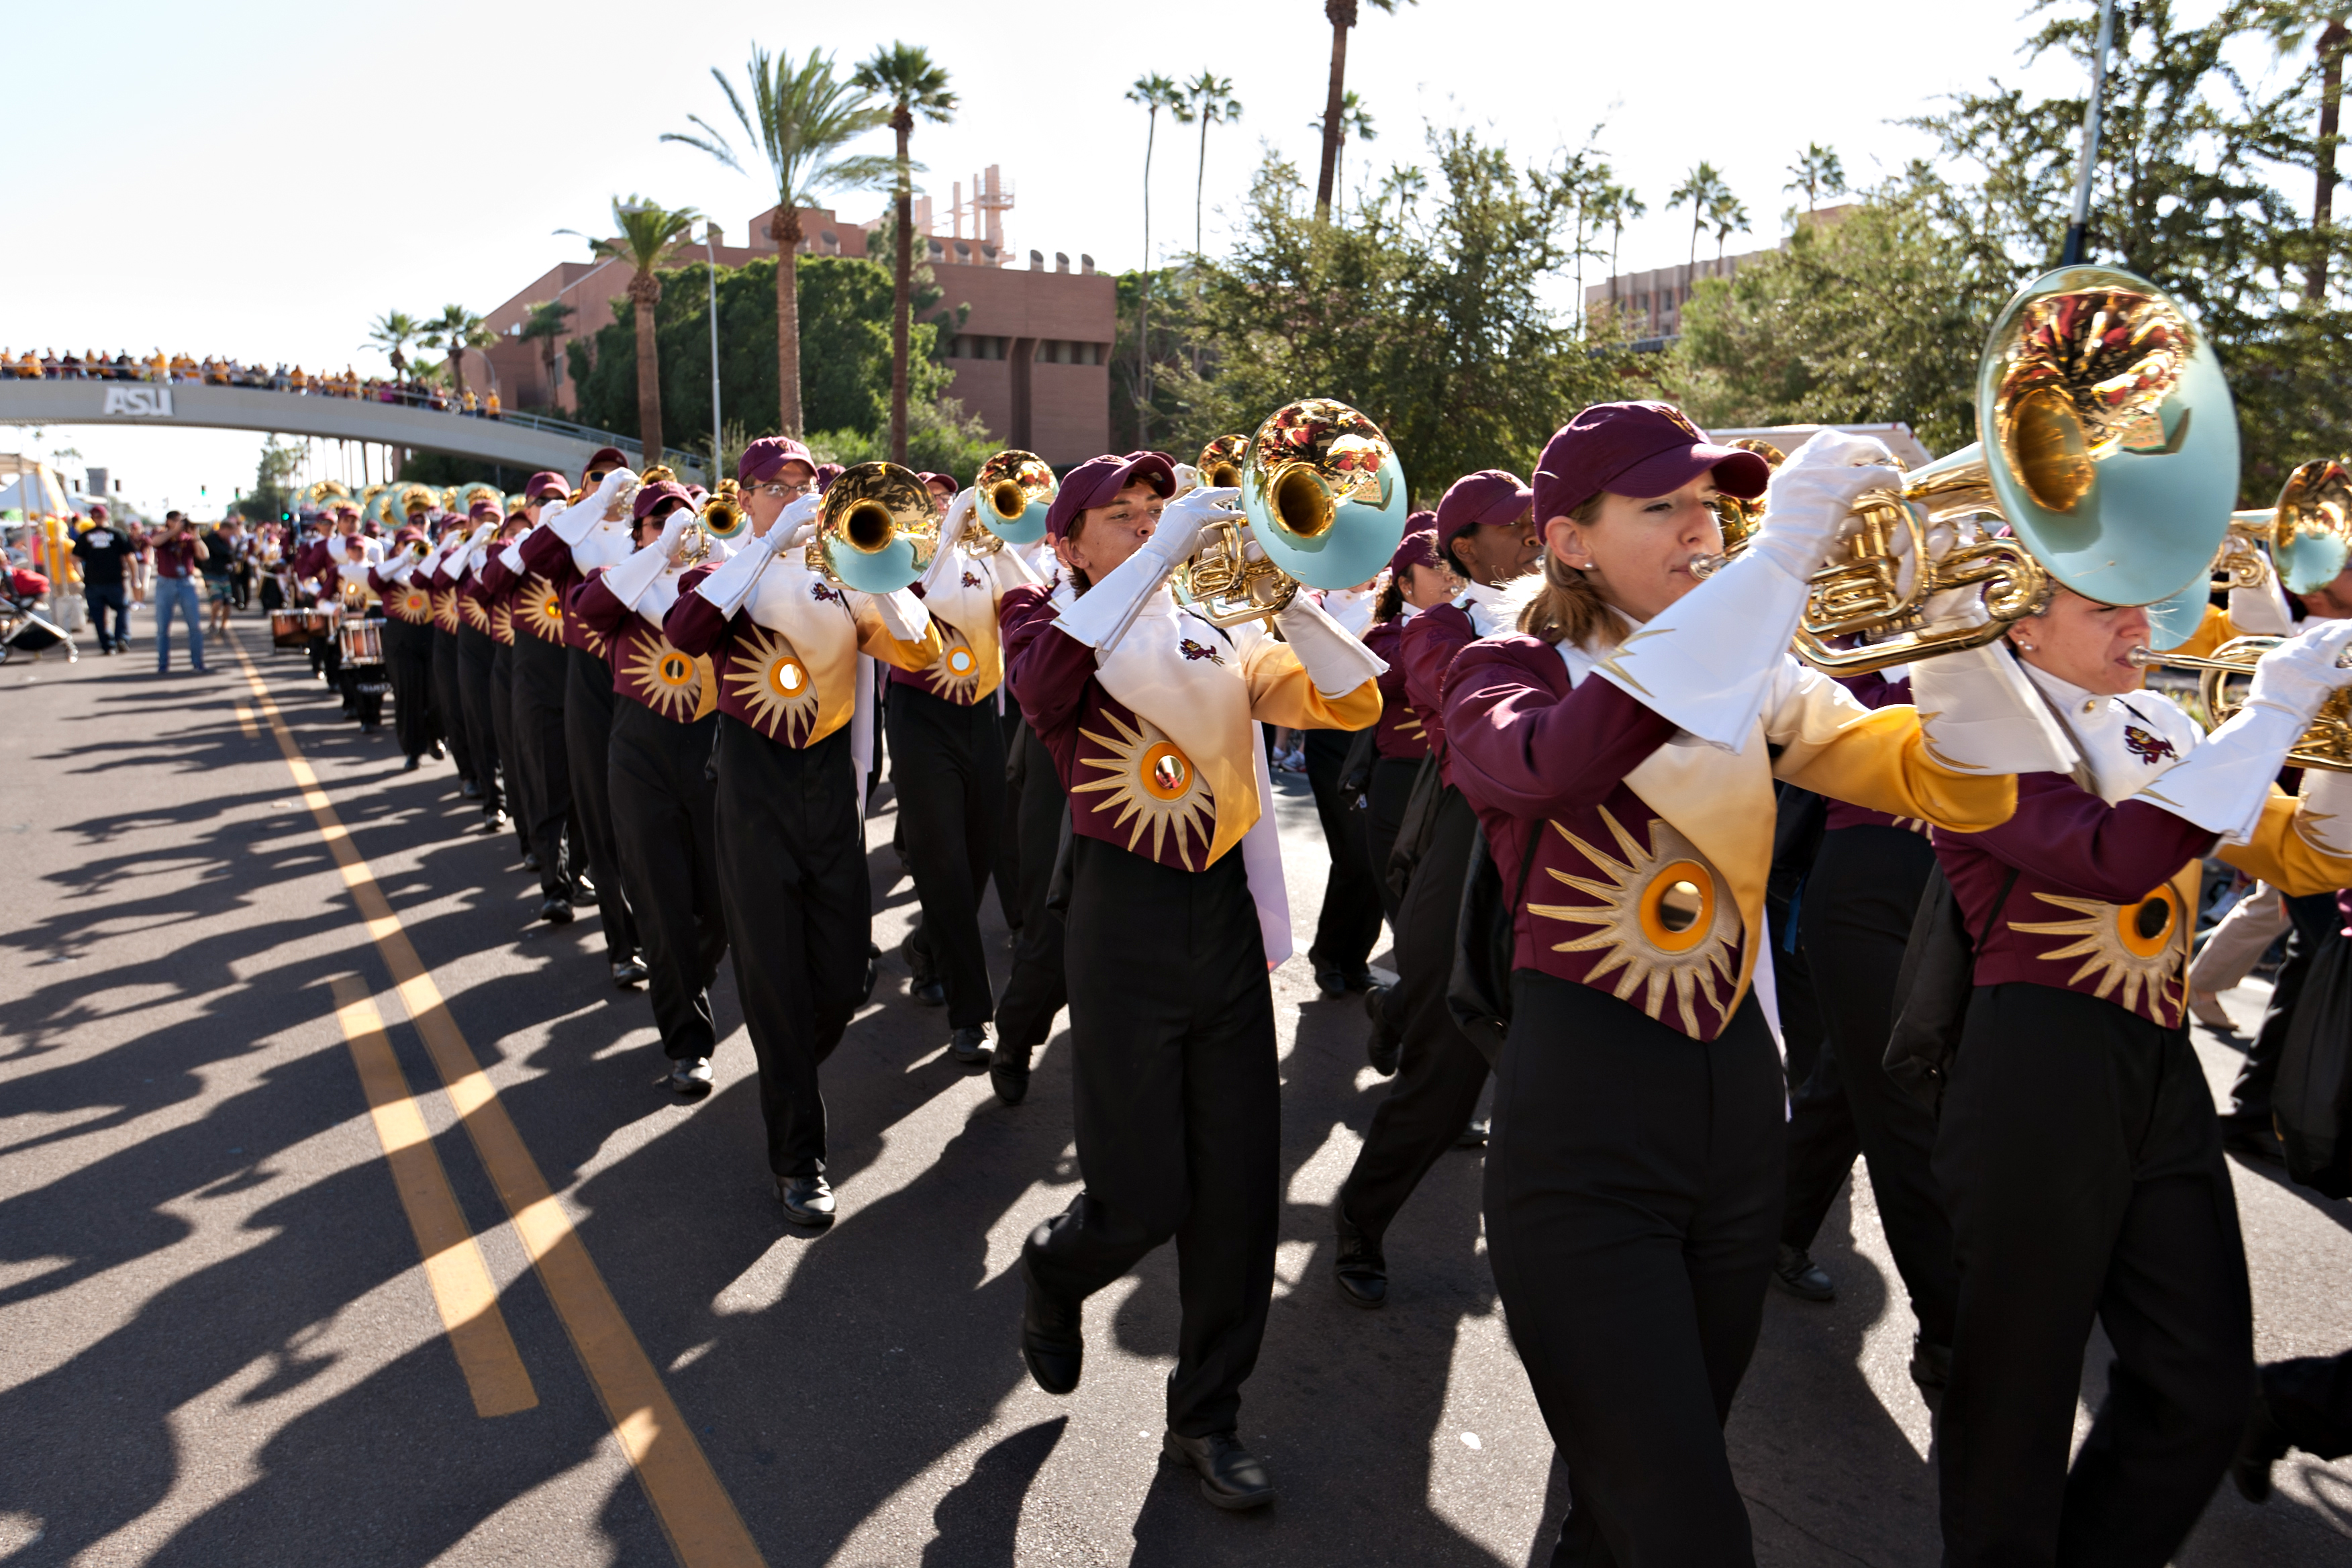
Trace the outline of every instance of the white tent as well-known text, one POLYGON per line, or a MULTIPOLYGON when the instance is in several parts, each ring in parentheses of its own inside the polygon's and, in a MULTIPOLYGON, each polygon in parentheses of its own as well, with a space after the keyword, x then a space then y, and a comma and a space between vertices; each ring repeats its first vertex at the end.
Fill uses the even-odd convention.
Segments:
POLYGON ((78 514, 68 489, 55 471, 39 465, 32 465, 0 486, 0 514, 16 510, 28 520, 78 514))

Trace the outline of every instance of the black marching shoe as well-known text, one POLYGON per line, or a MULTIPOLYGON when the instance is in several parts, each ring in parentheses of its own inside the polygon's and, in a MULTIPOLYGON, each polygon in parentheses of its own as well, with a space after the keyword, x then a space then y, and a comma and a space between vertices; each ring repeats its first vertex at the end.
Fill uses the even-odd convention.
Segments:
POLYGON ((481 789, 473 778, 467 777, 461 780, 460 798, 469 800, 478 800, 481 796, 481 789))
POLYGON ((863 1003, 870 1003, 878 984, 881 951, 877 944, 869 942, 865 973, 863 1003))
POLYGON ((1948 1384, 1952 1356, 1951 1347, 1927 1342, 1915 1331, 1913 1352, 1908 1368, 1911 1378, 1930 1404, 1937 1403, 1948 1384))
POLYGON ((1318 990, 1326 998, 1335 998, 1346 994, 1349 988, 1343 972, 1339 968, 1318 963, 1314 969, 1318 990))
POLYGON ((574 919, 574 912, 572 905, 560 898, 551 898, 544 900, 537 911, 535 919, 555 925, 568 924, 574 919))
POLYGON ((1030 1052, 1026 1049, 1016 1050, 999 1043, 990 1054, 989 1073, 992 1088, 1001 1103, 1008 1107, 1018 1106, 1026 1098, 1031 1076, 1030 1052))
POLYGON ((1276 1494, 1262 1461, 1242 1446, 1233 1430, 1198 1438, 1185 1437, 1171 1430, 1164 1436, 1163 1461, 1193 1470, 1200 1478, 1202 1494, 1212 1505, 1225 1510, 1246 1510, 1274 1502, 1276 1494))
POLYGON ((2266 1503, 2273 1492, 2272 1466, 2285 1457, 2293 1444, 2278 1427, 2263 1397, 2255 1395, 2237 1453, 2231 1462, 2231 1478, 2237 1489, 2250 1503, 2266 1503))
POLYGON ((490 808, 483 812, 481 826, 485 833, 494 834, 503 831, 509 825, 509 820, 504 811, 497 808, 490 808))
POLYGON ((909 931, 899 948, 899 956, 908 964, 910 973, 909 996, 923 1006, 945 1005, 944 986, 938 977, 928 954, 918 943, 921 929, 919 925, 909 931))
POLYGON ((421 758, 415 754, 405 757, 403 772, 412 773, 419 770, 421 766, 421 758))
POLYGON ((1489 1141, 1490 1122, 1474 1117, 1456 1138, 1454 1144, 1455 1148, 1481 1148, 1486 1146, 1489 1141))
POLYGON ((522 851, 521 863, 524 869, 535 873, 540 869, 541 863, 535 850, 527 847, 522 851))
POLYGON ((1339 1241, 1334 1258, 1334 1277, 1344 1298, 1352 1305, 1369 1310, 1383 1307, 1388 1283, 1384 1258, 1379 1241, 1367 1236, 1335 1205, 1335 1225, 1339 1241))
POLYGON ((809 1176, 776 1178, 776 1194, 788 1223, 805 1228, 822 1229, 829 1226, 835 1220, 835 1197, 823 1175, 809 1176))
POLYGON ((1048 1394, 1066 1395, 1075 1390, 1081 1378, 1084 1351, 1080 1304, 1061 1302, 1042 1287, 1035 1277, 1025 1251, 1020 1268, 1026 1290, 1020 1338, 1024 1363, 1035 1384, 1048 1394))
POLYGON ((1836 1298, 1833 1280, 1810 1256, 1807 1251, 1782 1242, 1779 1246, 1771 1278, 1781 1289, 1801 1299, 1818 1302, 1831 1302, 1836 1298))
POLYGON ((588 908, 596 907, 600 900, 598 890, 594 884, 585 876, 575 878, 572 889, 571 900, 576 907, 588 908))
POLYGON ((1368 1063, 1379 1076, 1391 1077, 1398 1070, 1402 1039, 1390 1030, 1382 1007, 1391 987, 1375 984, 1366 990, 1364 1006, 1372 1026, 1366 1047, 1368 1063))
POLYGON ((959 1065, 974 1068, 986 1066, 990 1058, 987 1032, 984 1026, 971 1026, 954 1029, 950 1047, 950 1055, 959 1065))
POLYGON ((646 982, 650 974, 648 969, 639 957, 632 955, 614 962, 610 965, 612 976, 616 987, 629 989, 646 982))
POLYGON ((693 1058, 674 1061, 670 1071, 659 1081, 681 1098, 694 1100, 709 1093, 713 1086, 714 1077, 711 1064, 707 1058, 693 1058))
POLYGON ((430 743, 429 753, 433 760, 437 761, 445 760, 447 754, 446 743, 442 739, 436 739, 430 743))

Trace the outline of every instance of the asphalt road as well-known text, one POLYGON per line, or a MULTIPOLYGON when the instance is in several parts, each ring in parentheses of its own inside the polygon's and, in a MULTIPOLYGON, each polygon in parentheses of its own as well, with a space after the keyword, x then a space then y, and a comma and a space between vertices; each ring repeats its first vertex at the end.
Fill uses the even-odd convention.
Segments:
MULTIPOLYGON (((1373 1315, 1346 1306, 1329 1283, 1330 1203, 1378 1098, 1356 1003, 1319 1000, 1301 959, 1275 975, 1286 1084, 1284 1238, 1270 1331, 1242 1417, 1283 1494, 1257 1516, 1220 1515, 1155 1458, 1176 1310, 1169 1251, 1088 1303, 1086 1381, 1067 1400, 1034 1389, 1016 1353, 1019 1238, 1076 1191, 1066 1048, 1045 1049, 1028 1103, 1009 1110, 946 1057, 943 1016, 910 1004, 898 961, 825 1072, 840 1222, 813 1241, 782 1226, 767 1186, 751 1053, 724 980, 718 1091, 695 1108, 670 1103, 645 999, 608 983, 594 920, 544 929, 509 837, 481 834, 446 763, 404 776, 389 735, 364 739, 249 620, 240 638, 342 833, 341 866, 236 658, 215 649, 213 675, 154 678, 151 653, 0 669, 0 1563, 714 1563, 826 1564, 1517 1564, 1545 1561, 1566 1489, 1498 1313, 1480 1236, 1477 1153, 1446 1156, 1391 1232, 1391 1306, 1373 1315)), ((1815 1251, 1841 1289, 1826 1308, 1775 1295, 1728 1436, 1763 1564, 1932 1564, 1937 1553, 1928 1415, 1903 1372, 1912 1325, 1860 1175, 1815 1251)), ((2352 1207, 2239 1168, 2263 1356, 2335 1352, 2352 1342, 2352 1207)), ((2179 1562, 2283 1568, 2352 1559, 2352 1466, 2294 1459, 2266 1509, 2220 1494, 2179 1562)), ((893 853, 887 784, 869 823, 877 940, 892 950, 915 908, 893 853)), ((1297 921, 1311 921, 1325 859, 1301 780, 1281 798, 1297 921)), ((2225 1086, 2236 1050, 2200 1033, 2209 1073, 2225 1086)), ((2096 1399, 2105 1354, 2094 1343, 2084 1393, 2096 1399)), ((2260 987, 2230 998, 2250 1022, 2260 987)))

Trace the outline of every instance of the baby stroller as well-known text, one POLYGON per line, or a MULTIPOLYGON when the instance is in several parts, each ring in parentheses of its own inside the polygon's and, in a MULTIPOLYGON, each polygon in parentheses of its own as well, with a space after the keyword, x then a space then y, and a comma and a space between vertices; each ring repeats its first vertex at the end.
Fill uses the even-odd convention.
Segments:
POLYGON ((37 658, 44 653, 62 646, 68 662, 78 662, 78 649, 72 637, 36 611, 35 605, 48 591, 48 581, 43 574, 21 568, 0 569, 0 665, 21 656, 37 658))

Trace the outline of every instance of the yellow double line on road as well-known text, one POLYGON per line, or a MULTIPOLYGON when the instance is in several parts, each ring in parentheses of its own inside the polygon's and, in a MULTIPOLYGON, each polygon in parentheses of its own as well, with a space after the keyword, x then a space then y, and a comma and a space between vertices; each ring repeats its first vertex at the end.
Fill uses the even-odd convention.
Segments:
MULTIPOLYGON (((272 733, 417 1032, 605 1411, 611 1428, 646 1493, 683 1568, 742 1568, 764 1563, 740 1515, 519 1133, 311 767, 250 658, 232 637, 230 642, 261 714, 272 733)), ((485 1394, 467 1357, 478 1352, 492 1372, 498 1352, 482 1331, 468 1347, 453 1329, 451 1338, 480 1409, 485 1394)), ((518 1358, 493 1396, 514 1397, 513 1376, 528 1381, 518 1358)), ((370 1089, 371 1103, 393 1086, 381 1078, 370 1089)), ((430 1258, 437 1253, 420 1227, 419 1241, 430 1258)), ((346 1013, 346 1026, 367 1021, 346 1013)), ((465 1308, 461 1279, 456 1305, 465 1308)))

